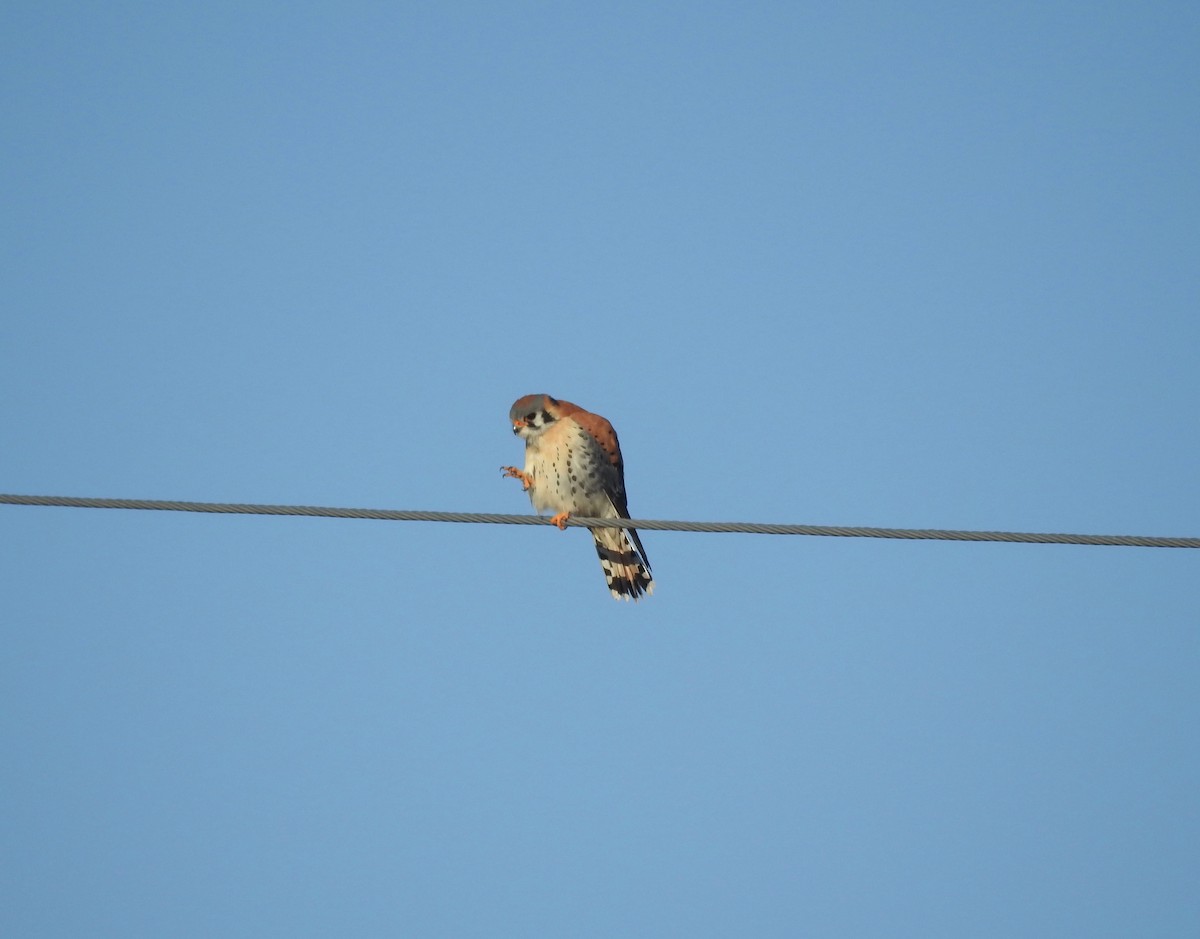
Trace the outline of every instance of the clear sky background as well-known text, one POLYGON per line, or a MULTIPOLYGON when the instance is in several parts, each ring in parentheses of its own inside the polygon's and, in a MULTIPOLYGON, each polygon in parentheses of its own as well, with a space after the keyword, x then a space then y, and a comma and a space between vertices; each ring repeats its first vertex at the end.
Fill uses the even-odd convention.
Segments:
MULTIPOLYGON (((9 4, 1 14, 0 492, 502 512, 532 511, 498 466, 522 460, 506 414, 516 396, 545 391, 606 415, 620 432, 635 517, 1200 536, 1200 381, 1200 5, 1037 1, 1025 3, 667 3, 9 4)), ((638 606, 610 599, 587 533, 577 530, 0 507, 0 866, 0 933, 9 936, 980 936, 1180 937, 1200 935, 1200 551, 647 533, 658 590, 638 606)))

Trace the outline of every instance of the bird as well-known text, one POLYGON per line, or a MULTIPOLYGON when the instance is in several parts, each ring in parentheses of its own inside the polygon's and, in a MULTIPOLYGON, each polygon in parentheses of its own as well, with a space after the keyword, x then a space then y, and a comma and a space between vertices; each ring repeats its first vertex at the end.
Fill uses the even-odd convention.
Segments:
MULTIPOLYGON (((554 511, 551 521, 562 531, 572 514, 593 518, 630 518, 625 487, 623 459, 616 433, 609 420, 569 402, 544 394, 530 394, 517 399, 509 413, 513 433, 526 441, 525 469, 510 466, 500 467, 504 477, 520 479, 536 511, 554 511)), ((629 600, 653 593, 654 583, 647 555, 636 529, 592 528, 591 532, 609 590, 614 598, 629 600)))

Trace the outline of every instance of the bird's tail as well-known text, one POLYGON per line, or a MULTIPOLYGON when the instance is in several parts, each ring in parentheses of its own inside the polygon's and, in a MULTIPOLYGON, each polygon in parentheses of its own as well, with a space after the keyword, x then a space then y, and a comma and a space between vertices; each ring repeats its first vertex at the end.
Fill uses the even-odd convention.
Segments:
POLYGON ((596 528, 591 530, 606 582, 614 598, 637 600, 640 596, 653 594, 654 583, 645 554, 634 547, 634 541, 640 546, 640 539, 634 531, 610 528, 596 528))

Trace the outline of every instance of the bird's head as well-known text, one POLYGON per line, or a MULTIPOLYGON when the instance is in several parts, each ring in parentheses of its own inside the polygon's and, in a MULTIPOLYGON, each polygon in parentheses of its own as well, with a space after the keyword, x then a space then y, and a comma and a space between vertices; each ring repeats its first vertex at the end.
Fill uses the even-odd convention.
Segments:
POLYGON ((526 440, 534 439, 540 435, 561 416, 561 406, 563 402, 545 394, 534 394, 521 397, 513 405, 509 413, 513 433, 526 440))

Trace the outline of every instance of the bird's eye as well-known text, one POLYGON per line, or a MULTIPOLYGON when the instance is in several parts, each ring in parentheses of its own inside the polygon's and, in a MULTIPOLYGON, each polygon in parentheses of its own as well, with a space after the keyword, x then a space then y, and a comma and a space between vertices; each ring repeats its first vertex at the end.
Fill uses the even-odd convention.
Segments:
POLYGON ((525 417, 526 423, 533 423, 536 416, 536 412, 529 412, 525 417))

